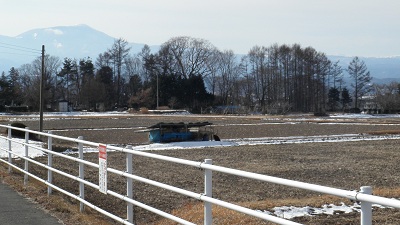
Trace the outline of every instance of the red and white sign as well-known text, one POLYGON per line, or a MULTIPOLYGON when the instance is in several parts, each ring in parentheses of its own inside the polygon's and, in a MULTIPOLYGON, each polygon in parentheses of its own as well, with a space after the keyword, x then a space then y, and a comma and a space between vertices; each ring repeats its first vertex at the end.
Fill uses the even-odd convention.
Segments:
POLYGON ((107 149, 106 145, 99 144, 101 145, 98 146, 99 154, 99 191, 105 194, 107 194, 107 149))

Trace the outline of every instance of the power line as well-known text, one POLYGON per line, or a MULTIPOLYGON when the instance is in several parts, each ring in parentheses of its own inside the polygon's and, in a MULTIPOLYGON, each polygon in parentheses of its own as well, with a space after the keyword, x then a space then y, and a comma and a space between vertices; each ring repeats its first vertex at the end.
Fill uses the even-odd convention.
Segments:
POLYGON ((40 55, 41 54, 41 50, 26 47, 13 44, 3 43, 5 42, 0 42, 0 48, 12 50, 14 51, 0 51, 1 54, 22 55, 25 56, 34 56, 36 57, 40 55))
POLYGON ((0 46, 0 47, 9 48, 21 51, 25 51, 37 53, 41 53, 41 50, 37 49, 31 48, 26 47, 12 44, 4 43, 5 42, 0 42, 0 45, 13 46, 11 47, 0 46), (12 48, 13 47, 15 48, 12 48))
POLYGON ((8 52, 4 52, 0 51, 0 54, 9 54, 16 55, 31 56, 35 56, 36 57, 41 55, 39 54, 26 54, 22 53, 8 52))
POLYGON ((14 47, 2 46, 0 42, 0 48, 2 48, 14 50, 21 52, 24 52, 36 54, 40 54, 41 53, 36 51, 30 50, 19 49, 14 47))

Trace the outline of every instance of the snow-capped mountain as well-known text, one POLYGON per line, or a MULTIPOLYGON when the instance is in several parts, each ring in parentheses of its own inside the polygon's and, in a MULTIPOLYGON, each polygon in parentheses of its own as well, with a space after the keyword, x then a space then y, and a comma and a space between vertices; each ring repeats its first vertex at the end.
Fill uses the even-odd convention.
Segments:
MULTIPOLYGON (((75 26, 62 26, 39 29, 34 29, 23 33, 15 37, 0 36, 0 71, 8 71, 12 66, 17 68, 21 65, 27 63, 31 63, 36 57, 40 57, 42 45, 45 45, 45 52, 50 55, 60 57, 60 59, 69 58, 81 59, 89 57, 93 60, 95 60, 99 54, 104 52, 112 46, 116 38, 110 36, 100 31, 94 29, 86 25, 77 25, 75 26)), ((143 48, 144 44, 134 43, 130 43, 131 51, 137 53, 143 48)), ((158 46, 151 46, 156 49, 158 46)))
POLYGON ((91 28, 85 25, 80 25, 76 26, 68 26, 39 29, 30 30, 15 37, 16 40, 32 47, 35 46, 40 49, 42 44, 44 44, 46 49, 47 54, 66 57, 78 58, 96 55, 107 50, 107 46, 111 46, 113 42, 114 38, 106 34, 91 28), (100 48, 104 51, 99 52, 100 48))

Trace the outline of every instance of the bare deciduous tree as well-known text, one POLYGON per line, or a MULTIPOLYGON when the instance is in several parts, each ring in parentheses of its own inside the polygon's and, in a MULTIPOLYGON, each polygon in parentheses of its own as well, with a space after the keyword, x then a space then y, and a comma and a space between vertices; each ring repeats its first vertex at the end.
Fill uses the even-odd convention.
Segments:
POLYGON ((118 105, 122 104, 120 101, 121 93, 121 89, 123 85, 122 76, 122 68, 126 61, 129 55, 129 53, 131 49, 128 45, 129 43, 125 40, 121 38, 120 38, 116 40, 115 40, 113 45, 112 45, 111 49, 108 50, 109 55, 111 56, 111 60, 113 64, 113 67, 114 77, 116 73, 116 81, 115 79, 116 87, 116 98, 117 96, 116 102, 118 105))
POLYGON ((372 79, 370 73, 367 69, 367 67, 364 62, 357 57, 354 57, 352 61, 350 63, 347 70, 349 74, 353 81, 351 85, 353 89, 354 105, 355 109, 359 107, 360 98, 372 90, 372 87, 370 83, 372 79))
POLYGON ((190 37, 182 36, 173 38, 161 45, 160 53, 162 53, 166 58, 167 56, 170 63, 170 67, 173 73, 182 78, 188 79, 192 76, 201 75, 205 78, 209 73, 207 65, 209 57, 212 56, 213 52, 215 48, 211 43, 205 40, 192 38, 190 37))
POLYGON ((399 110, 400 110, 400 98, 398 90, 399 84, 400 83, 394 82, 388 84, 374 85, 375 92, 376 102, 381 108, 384 113, 393 113, 399 110))
MULTIPOLYGON (((33 110, 38 110, 39 106, 39 91, 41 75, 41 57, 39 57, 32 62, 33 63, 23 65, 18 69, 20 76, 24 99, 25 104, 32 106, 33 110)), ((44 97, 45 103, 53 103, 57 100, 56 97, 56 77, 57 71, 60 67, 60 60, 58 57, 47 55, 45 55, 45 61, 44 92, 44 97)))
POLYGON ((234 104, 235 100, 239 97, 234 93, 238 90, 235 90, 234 85, 239 75, 238 70, 238 65, 236 61, 236 57, 233 51, 225 51, 217 53, 217 60, 218 64, 217 67, 219 78, 217 82, 218 91, 223 100, 223 104, 228 105, 234 104))

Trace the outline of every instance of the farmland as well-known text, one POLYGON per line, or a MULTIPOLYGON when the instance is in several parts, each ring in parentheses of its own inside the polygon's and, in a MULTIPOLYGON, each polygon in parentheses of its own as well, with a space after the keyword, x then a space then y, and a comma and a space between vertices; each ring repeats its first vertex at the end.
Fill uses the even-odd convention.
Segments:
MULTIPOLYGON (((147 145, 147 134, 134 132, 158 122, 198 122, 207 121, 214 124, 214 129, 221 139, 235 142, 255 138, 286 139, 303 137, 309 140, 321 135, 330 136, 363 136, 357 141, 348 141, 342 140, 330 141, 264 144, 177 150, 151 151, 152 153, 198 161, 202 161, 207 158, 213 159, 213 164, 258 173, 349 190, 354 190, 366 185, 372 186, 376 195, 400 198, 400 182, 398 156, 400 148, 398 139, 384 139, 400 133, 400 117, 328 117, 318 118, 308 115, 272 116, 248 116, 152 115, 119 114, 115 115, 46 116, 44 130, 51 131, 55 134, 73 137, 83 136, 85 140, 118 145, 147 145), (382 137, 373 139, 368 137, 382 137)), ((274 207, 286 205, 301 206, 309 205, 316 207, 324 204, 345 202, 351 204, 345 200, 316 193, 215 173, 213 183, 214 197, 259 210, 270 210, 274 207)), ((134 169, 136 174, 169 184, 200 193, 203 189, 202 172, 194 169, 139 157, 134 157, 134 169)), ((202 210, 200 202, 165 191, 135 182, 135 195, 138 200, 167 212, 172 212, 195 223, 202 223, 202 210)), ((354 212, 343 215, 322 215, 310 217, 301 217, 292 220, 307 224, 359 224, 359 214, 354 212)), ((268 224, 257 220, 229 213, 217 207, 214 223, 219 224, 268 224)), ((400 210, 390 209, 374 209, 374 224, 400 224, 400 210)), ((93 198, 102 207, 110 209, 117 214, 124 215, 125 205, 94 192, 88 191, 87 198, 93 198)), ((135 217, 137 224, 169 224, 168 222, 141 209, 135 208, 135 217)), ((87 224, 87 220, 77 218, 65 210, 48 209, 68 224, 87 224)), ((21 121, 32 129, 38 129, 38 121, 33 117, 21 117, 3 116, 2 123, 7 125, 12 121, 21 121)), ((124 154, 114 152, 109 155, 110 166, 123 169, 124 154)), ((34 193, 34 189, 17 187, 21 192, 38 196, 32 198, 48 207, 52 206, 44 197, 37 197, 45 191, 34 193)), ((76 190, 76 184, 57 176, 56 183, 65 185, 68 190, 76 190)), ((118 179, 112 178, 111 188, 123 192, 124 187, 118 179)), ((73 168, 73 165, 63 164, 62 160, 55 159, 55 163, 59 163, 61 169, 73 168)), ((85 158, 96 161, 98 156, 94 153, 85 155, 85 158)), ((60 149, 74 147, 61 142, 57 144, 60 149)), ((17 185, 13 178, 8 178, 11 184, 17 185)), ((77 204, 72 200, 66 200, 70 204, 77 204)), ((45 172, 37 170, 38 174, 45 172)))

